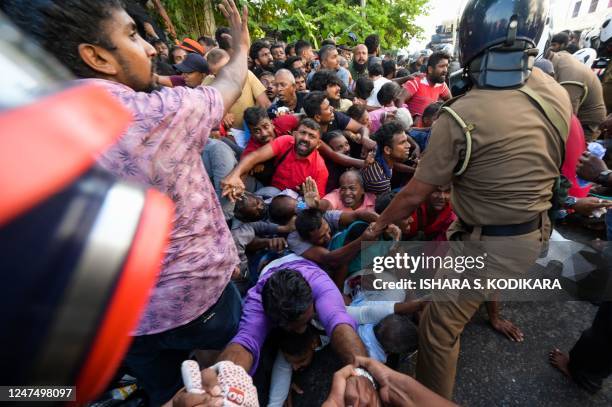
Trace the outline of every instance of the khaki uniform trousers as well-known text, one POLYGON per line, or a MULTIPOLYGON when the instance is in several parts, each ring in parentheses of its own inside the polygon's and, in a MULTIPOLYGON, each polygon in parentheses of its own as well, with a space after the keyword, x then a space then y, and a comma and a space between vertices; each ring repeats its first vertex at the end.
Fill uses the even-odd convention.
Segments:
MULTIPOLYGON (((458 358, 460 347, 460 336, 465 326, 483 302, 487 300, 491 293, 484 290, 480 290, 465 296, 460 293, 452 294, 448 293, 434 294, 433 300, 425 309, 419 325, 419 349, 416 370, 416 379, 431 390, 448 399, 452 400, 458 358)), ((504 237, 482 236, 480 227, 474 227, 470 234, 458 220, 451 225, 447 234, 450 240, 493 242, 494 250, 487 252, 487 275, 495 274, 496 269, 501 272, 497 275, 508 275, 508 270, 526 272, 539 256, 550 235, 550 222, 546 213, 542 213, 541 228, 523 235, 504 237), (500 249, 502 243, 508 250, 500 249)))

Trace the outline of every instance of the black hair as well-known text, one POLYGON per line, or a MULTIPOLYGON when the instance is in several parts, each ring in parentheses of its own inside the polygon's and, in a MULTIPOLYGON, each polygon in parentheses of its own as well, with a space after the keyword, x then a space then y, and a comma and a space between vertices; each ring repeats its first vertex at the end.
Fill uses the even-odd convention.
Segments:
POLYGON ((306 78, 306 73, 302 70, 290 68, 289 70, 293 75, 296 80, 299 77, 306 78))
POLYGON ((266 109, 262 107, 254 106, 256 107, 250 107, 245 109, 243 117, 245 123, 250 127, 256 126, 259 122, 269 117, 266 109))
POLYGON ((280 329, 275 332, 276 333, 275 337, 280 351, 287 355, 297 357, 305 355, 310 350, 313 343, 318 338, 318 332, 308 323, 307 329, 302 333, 292 332, 280 329))
POLYGON ((399 78, 404 77, 410 75, 410 73, 409 69, 405 68, 399 68, 396 73, 396 77, 399 78))
POLYGON ((565 52, 566 51, 571 54, 574 54, 577 50, 578 52, 579 48, 576 44, 572 42, 573 43, 569 43, 565 48, 565 52))
POLYGON ((377 196, 375 202, 375 212, 378 214, 382 214, 382 212, 386 209, 397 193, 398 192, 392 191, 387 191, 377 196))
POLYGON ((322 140, 324 142, 328 145, 334 139, 340 137, 344 137, 344 134, 339 130, 335 130, 327 132, 323 135, 322 140))
POLYGON ((283 327, 299 319, 313 302, 312 291, 310 286, 301 274, 297 271, 290 269, 281 269, 273 274, 264 284, 261 295, 263 308, 266 315, 273 324, 283 327))
POLYGON ((288 57, 285 62, 284 65, 286 69, 294 69, 292 66, 293 63, 297 61, 301 61, 301 57, 297 56, 290 56, 292 57, 288 57))
POLYGON ((444 104, 444 102, 435 102, 430 104, 424 109, 422 117, 435 118, 444 104))
POLYGON ((78 50, 80 44, 90 44, 97 45, 112 51, 117 50, 105 28, 104 22, 112 18, 114 11, 124 9, 123 1, 117 0, 100 1, 88 0, 40 0, 24 1, 9 0, 1 2, 1 9, 22 31, 26 33, 60 61, 78 77, 84 78, 97 77, 99 74, 85 63, 81 57, 78 50))
POLYGON ((332 85, 336 85, 342 88, 342 82, 334 71, 325 69, 315 72, 310 81, 309 86, 310 91, 321 91, 325 92, 328 86, 332 85))
POLYGON ((383 70, 383 74, 385 77, 390 74, 394 74, 395 77, 396 69, 396 65, 395 61, 391 60, 384 60, 382 63, 383 70))
POLYGON ((296 219, 295 224, 296 230, 302 239, 309 241, 311 233, 321 228, 322 224, 324 220, 323 215, 323 211, 315 208, 310 208, 302 211, 298 213, 296 219))
POLYGON ((262 198, 255 195, 247 191, 245 191, 240 198, 236 200, 234 210, 234 215, 236 219, 242 222, 246 223, 255 222, 263 219, 265 215, 265 211, 256 214, 250 213, 253 205, 251 205, 250 200, 253 199, 261 200, 262 198))
POLYGON ((156 38, 151 41, 151 45, 155 46, 159 44, 166 44, 166 46, 167 46, 166 42, 158 38, 156 38))
POLYGON ((308 41, 302 40, 298 40, 295 44, 295 48, 296 56, 300 56, 301 53, 303 49, 310 48, 312 48, 312 46, 308 41))
POLYGON ((271 200, 269 208, 269 213, 271 222, 280 225, 286 225, 295 215, 295 207, 288 205, 287 200, 291 200, 296 201, 295 199, 289 196, 285 195, 277 195, 271 200))
POLYGON ((212 37, 206 36, 200 36, 197 40, 197 42, 205 42, 203 43, 207 46, 216 46, 217 44, 217 42, 212 37))
POLYGON ((379 76, 383 75, 384 71, 381 63, 375 62, 368 66, 368 71, 370 76, 379 76))
POLYGON ((354 104, 347 110, 346 114, 351 118, 357 121, 359 121, 367 110, 365 105, 358 105, 354 104))
POLYGON ((320 135, 321 129, 320 124, 311 118, 307 117, 302 119, 299 123, 298 128, 301 126, 304 126, 313 130, 315 130, 319 132, 320 135))
POLYGON ((258 55, 261 50, 265 48, 269 48, 269 44, 266 42, 262 40, 258 40, 254 42, 253 42, 251 46, 249 51, 249 55, 253 61, 258 58, 258 55))
POLYGON ((321 61, 323 61, 331 51, 336 50, 336 46, 332 44, 330 44, 322 46, 319 52, 319 57, 321 61))
POLYGON ((380 89, 377 95, 377 98, 381 106, 386 106, 394 100, 398 96, 401 91, 401 87, 396 83, 391 81, 392 82, 385 83, 380 89))
POLYGON ((569 37, 568 33, 564 32, 561 32, 554 35, 553 36, 551 40, 551 43, 557 43, 562 45, 563 46, 567 46, 569 42, 569 37))
POLYGON ((427 62, 427 67, 430 67, 435 68, 438 64, 440 61, 445 59, 450 61, 451 57, 446 53, 442 51, 437 51, 432 54, 429 58, 427 62))
POLYGON ((418 330, 416 326, 408 315, 391 314, 384 318, 374 326, 374 333, 376 338, 387 354, 404 354, 412 352, 418 348, 418 330))
POLYGON ((265 70, 263 70, 257 74, 257 78, 260 79, 265 76, 274 76, 276 75, 272 72, 265 70))
POLYGON ((336 43, 334 39, 328 38, 329 39, 324 39, 321 44, 322 48, 321 49, 325 46, 329 45, 336 46, 336 43))
POLYGON ((270 51, 272 51, 272 49, 281 48, 282 48, 284 52, 284 48, 282 44, 280 43, 273 43, 270 47, 270 51))
POLYGON ((381 126, 374 134, 374 138, 378 144, 378 148, 382 153, 384 146, 393 147, 393 139, 396 134, 404 134, 404 127, 399 121, 394 120, 386 123, 381 126))
POLYGON ((222 26, 217 28, 215 32, 215 39, 217 42, 220 48, 227 51, 231 49, 232 48, 232 44, 230 42, 227 38, 223 36, 223 34, 227 34, 231 35, 231 30, 227 27, 222 26))
POLYGON ((379 47, 380 43, 380 39, 378 35, 379 34, 371 34, 366 37, 364 43, 368 49, 368 53, 370 54, 374 54, 379 47))
MULTIPOLYGON (((180 47, 175 45, 169 51, 169 61, 171 64, 175 64, 176 62, 174 58, 174 51, 176 51, 178 49, 183 50, 180 47)), ((188 52, 186 51, 185 51, 186 53, 188 52)))
POLYGON ((312 118, 316 115, 321 113, 321 105, 326 98, 327 98, 325 93, 321 91, 313 91, 308 93, 305 97, 303 101, 303 108, 307 116, 312 118))
POLYGON ((355 96, 356 96, 362 99, 366 99, 369 98, 374 88, 374 83, 370 78, 366 77, 359 77, 355 82, 355 96))
POLYGON ((293 43, 289 43, 291 44, 287 44, 287 46, 285 48, 285 53, 288 57, 292 49, 295 50, 295 44, 293 43))

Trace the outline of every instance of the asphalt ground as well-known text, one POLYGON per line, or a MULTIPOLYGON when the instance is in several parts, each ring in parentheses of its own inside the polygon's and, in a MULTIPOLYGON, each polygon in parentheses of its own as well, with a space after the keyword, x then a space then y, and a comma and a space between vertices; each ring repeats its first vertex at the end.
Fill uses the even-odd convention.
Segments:
MULTIPOLYGON (((578 387, 548 363, 548 352, 555 347, 567 352, 578 339, 582 331, 590 326, 598 307, 586 302, 516 302, 502 304, 501 314, 521 328, 525 336, 523 343, 514 343, 491 329, 483 306, 466 327, 461 337, 461 350, 458 365, 454 401, 463 406, 612 406, 612 378, 608 378, 599 394, 592 395, 578 387)), ((340 368, 341 364, 332 349, 328 347, 316 354, 311 367, 294 375, 294 380, 305 392, 301 395, 293 394, 293 406, 320 406, 329 391, 333 372, 340 368)), ((600 233, 569 227, 558 229, 565 237, 574 240, 583 240, 601 236, 600 233)), ((413 360, 407 360, 400 364, 400 370, 410 374, 414 368, 413 360)))

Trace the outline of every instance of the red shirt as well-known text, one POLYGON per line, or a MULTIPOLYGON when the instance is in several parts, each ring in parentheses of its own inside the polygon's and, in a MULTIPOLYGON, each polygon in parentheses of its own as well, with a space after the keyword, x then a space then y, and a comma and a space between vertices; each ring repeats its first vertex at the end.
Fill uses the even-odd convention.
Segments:
MULTIPOLYGON (((299 121, 296 115, 288 114, 287 115, 279 116, 272 120, 272 123, 274 127, 276 136, 280 136, 289 134, 298 127, 299 121)), ((241 158, 243 158, 250 153, 265 145, 260 143, 251 136, 246 146, 242 153, 241 158)))
POLYGON ((296 190, 301 186, 308 176, 312 177, 316 183, 319 191, 325 191, 328 175, 328 171, 324 161, 317 150, 313 151, 308 157, 301 157, 297 155, 294 148, 295 140, 293 136, 285 135, 274 139, 271 144, 275 157, 279 160, 288 150, 288 153, 282 161, 276 168, 271 182, 271 186, 281 189, 291 189, 296 190))
POLYGON ((403 86, 408 93, 407 105, 410 112, 413 116, 417 115, 422 116, 423 113, 427 106, 441 99, 447 99, 451 97, 450 90, 446 84, 447 83, 435 84, 430 84, 426 76, 421 76, 407 81, 403 86))
POLYGON ((450 203, 445 206, 441 211, 435 213, 433 217, 429 218, 427 209, 428 203, 424 201, 418 209, 414 211, 412 216, 413 221, 410 225, 410 233, 405 237, 413 237, 417 235, 419 231, 425 232, 425 240, 440 241, 446 241, 446 232, 453 221, 457 220, 456 216, 452 210, 450 203))
POLYGON ((582 187, 577 183, 576 168, 580 157, 586 148, 586 144, 583 129, 576 115, 572 115, 568 136, 565 147, 565 157, 564 162, 561 168, 561 172, 572 184, 572 185, 567 194, 579 198, 583 198, 587 196, 591 186, 582 187))

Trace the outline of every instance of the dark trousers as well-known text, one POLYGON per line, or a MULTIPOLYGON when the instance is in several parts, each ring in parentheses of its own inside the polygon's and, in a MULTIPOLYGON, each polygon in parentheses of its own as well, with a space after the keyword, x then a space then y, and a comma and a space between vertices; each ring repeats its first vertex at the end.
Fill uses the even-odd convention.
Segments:
POLYGON ((241 314, 241 300, 238 291, 230 281, 216 304, 199 317, 185 325, 163 332, 150 335, 136 336, 126 356, 124 363, 138 380, 138 384, 147 392, 154 407, 169 401, 177 391, 183 386, 181 374, 181 362, 189 358, 191 351, 198 349, 208 349, 221 350, 236 335, 241 314))
POLYGON ((594 393, 601 389, 603 380, 612 373, 612 302, 603 302, 600 306, 591 327, 583 332, 579 340, 570 351, 570 355, 569 370, 574 380, 588 391, 594 393))

